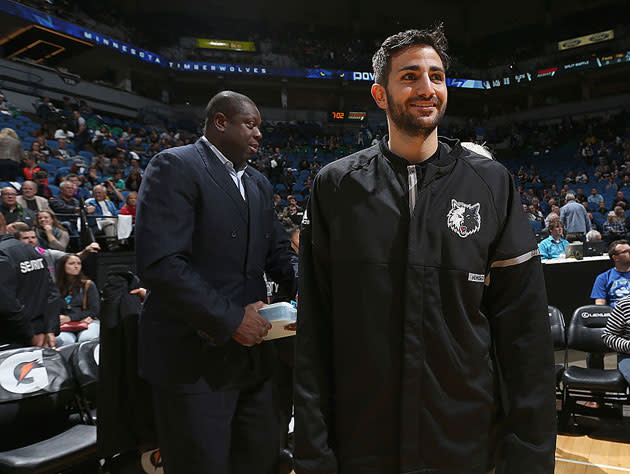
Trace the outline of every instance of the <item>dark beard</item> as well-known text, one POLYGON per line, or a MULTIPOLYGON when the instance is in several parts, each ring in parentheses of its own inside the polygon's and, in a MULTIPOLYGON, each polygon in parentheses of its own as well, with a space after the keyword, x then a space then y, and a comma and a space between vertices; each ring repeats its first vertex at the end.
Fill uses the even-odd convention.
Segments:
POLYGON ((388 105, 388 114, 395 125, 409 136, 418 136, 426 138, 435 130, 444 115, 446 107, 443 102, 436 98, 438 111, 434 121, 428 126, 424 126, 418 118, 405 111, 404 104, 397 104, 386 89, 386 93, 388 105))

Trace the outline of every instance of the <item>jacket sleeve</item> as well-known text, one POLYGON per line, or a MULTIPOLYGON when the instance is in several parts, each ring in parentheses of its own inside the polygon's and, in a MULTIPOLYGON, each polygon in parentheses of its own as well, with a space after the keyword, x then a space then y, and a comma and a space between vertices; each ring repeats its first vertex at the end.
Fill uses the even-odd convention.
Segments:
POLYGON ((506 177, 503 189, 497 190, 495 199, 500 225, 499 233, 491 252, 489 283, 485 290, 483 306, 490 322, 496 363, 499 371, 504 412, 501 457, 497 464, 497 474, 550 474, 554 472, 556 431, 556 415, 554 358, 542 266, 533 234, 523 213, 511 178, 506 177))
POLYGON ((190 261, 194 258, 192 242, 196 228, 195 224, 199 189, 193 178, 193 173, 180 157, 170 153, 160 153, 152 159, 144 175, 138 202, 136 225, 136 240, 141 243, 136 254, 138 274, 150 292, 158 292, 169 297, 170 303, 180 308, 176 316, 195 330, 202 330, 212 337, 217 345, 227 343, 239 327, 245 312, 244 308, 234 303, 208 284, 191 266, 190 261))
POLYGON ((59 334, 59 330, 60 324, 59 317, 61 310, 63 301, 57 287, 54 282, 50 273, 47 269, 48 279, 47 307, 44 314, 45 322, 45 332, 50 333, 59 334))
POLYGON ((319 204, 319 189, 318 182, 321 175, 316 179, 303 221, 300 237, 300 262, 298 315, 296 341, 294 382, 295 438, 295 469, 297 474, 331 474, 337 472, 337 462, 334 447, 332 421, 333 402, 332 397, 332 356, 331 289, 329 279, 329 239, 325 218, 319 204))
MULTIPOLYGON (((56 214, 75 214, 75 206, 71 204, 66 203, 62 198, 58 197, 51 199, 50 206, 56 214)), ((70 219, 70 216, 64 215, 58 217, 62 220, 66 220, 70 219)))
POLYGON ((0 317, 5 321, 4 325, 8 330, 7 339, 18 341, 29 341, 33 335, 33 329, 29 319, 24 316, 24 307, 17 296, 17 280, 18 276, 10 262, 6 256, 0 254, 0 317))

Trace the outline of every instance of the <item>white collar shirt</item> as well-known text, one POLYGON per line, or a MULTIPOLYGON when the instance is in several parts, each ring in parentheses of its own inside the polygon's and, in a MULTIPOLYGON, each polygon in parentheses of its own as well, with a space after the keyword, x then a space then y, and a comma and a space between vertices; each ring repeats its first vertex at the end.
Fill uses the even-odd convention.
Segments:
POLYGON ((243 166, 243 168, 237 171, 234 167, 233 163, 222 154, 220 150, 209 141, 206 137, 202 135, 201 139, 204 140, 226 168, 229 174, 240 193, 243 199, 246 200, 246 195, 244 187, 242 180, 243 175, 247 165, 243 166))

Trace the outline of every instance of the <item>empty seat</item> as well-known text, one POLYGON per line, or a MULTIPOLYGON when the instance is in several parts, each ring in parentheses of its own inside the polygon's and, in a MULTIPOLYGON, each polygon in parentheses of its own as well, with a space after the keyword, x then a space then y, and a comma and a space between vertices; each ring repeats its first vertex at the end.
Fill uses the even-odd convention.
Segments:
POLYGON ((0 425, 3 429, 0 433, 0 472, 23 473, 52 473, 89 461, 96 461, 96 430, 94 426, 70 425, 71 409, 76 392, 74 381, 67 363, 62 355, 53 349, 40 347, 29 347, 0 352, 0 425))

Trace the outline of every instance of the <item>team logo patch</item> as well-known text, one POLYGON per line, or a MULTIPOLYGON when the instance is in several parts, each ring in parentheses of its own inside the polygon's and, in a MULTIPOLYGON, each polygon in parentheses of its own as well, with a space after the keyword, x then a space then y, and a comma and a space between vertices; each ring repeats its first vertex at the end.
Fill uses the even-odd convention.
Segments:
POLYGON ((447 223, 449 228, 458 235, 463 238, 480 231, 481 217, 479 212, 480 208, 480 203, 468 204, 452 199, 451 204, 452 206, 447 216, 447 223))

